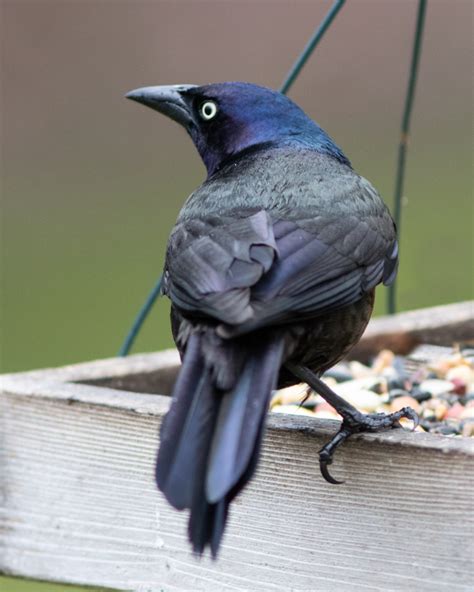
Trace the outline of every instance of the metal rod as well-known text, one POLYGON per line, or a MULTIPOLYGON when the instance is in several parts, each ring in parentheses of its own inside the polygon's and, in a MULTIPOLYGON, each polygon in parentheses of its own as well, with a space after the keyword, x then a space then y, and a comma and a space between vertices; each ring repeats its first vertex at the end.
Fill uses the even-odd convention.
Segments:
MULTIPOLYGON (((326 16, 313 35, 289 72, 279 91, 284 94, 289 90, 317 45, 331 24, 333 20, 345 2, 345 0, 336 0, 326 16)), ((144 322, 160 293, 161 288, 162 276, 161 275, 158 281, 150 293, 145 303, 136 318, 119 351, 119 356, 127 356, 144 322)))
MULTIPOLYGON (((403 194, 406 163, 410 123, 416 85, 418 74, 418 68, 421 51, 427 0, 419 0, 416 26, 412 54, 410 71, 408 85, 405 98, 405 102, 401 128, 400 144, 398 150, 397 167, 394 194, 394 217, 399 237, 401 229, 402 200, 403 194)), ((396 279, 388 289, 387 308, 389 314, 394 314, 396 311, 396 279)))
POLYGON ((336 0, 324 19, 316 30, 299 57, 297 59, 287 75, 285 80, 279 90, 281 93, 286 94, 292 85, 307 61, 329 27, 337 14, 344 4, 346 0, 336 0))
POLYGON ((140 330, 154 303, 160 294, 162 286, 162 275, 160 275, 159 279, 148 296, 146 301, 136 317, 131 328, 124 341, 119 351, 118 356, 127 356, 135 340, 137 335, 140 330))

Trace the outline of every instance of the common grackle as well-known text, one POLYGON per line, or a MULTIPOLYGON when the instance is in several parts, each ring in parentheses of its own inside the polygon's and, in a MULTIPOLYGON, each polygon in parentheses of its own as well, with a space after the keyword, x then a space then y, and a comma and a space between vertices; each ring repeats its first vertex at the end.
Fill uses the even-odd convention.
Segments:
POLYGON ((207 180, 188 197, 169 239, 165 263, 163 292, 171 299, 171 329, 183 362, 174 390, 170 410, 163 422, 156 468, 157 485, 175 509, 190 509, 188 533, 195 553, 201 554, 209 545, 213 558, 217 555, 231 502, 252 476, 257 464, 271 390, 304 381, 329 402, 343 418, 340 430, 320 452, 321 472, 328 481, 337 483, 327 471, 335 448, 353 433, 398 427, 401 416, 418 421, 410 407, 390 415, 363 415, 321 382, 320 374, 340 360, 360 338, 372 313, 375 285, 393 282, 399 262, 395 226, 387 208, 369 182, 354 172, 348 159, 327 134, 294 103, 278 92, 248 83, 232 82, 198 86, 190 85, 146 87, 129 92, 127 96, 174 119, 188 131, 208 170, 207 180))

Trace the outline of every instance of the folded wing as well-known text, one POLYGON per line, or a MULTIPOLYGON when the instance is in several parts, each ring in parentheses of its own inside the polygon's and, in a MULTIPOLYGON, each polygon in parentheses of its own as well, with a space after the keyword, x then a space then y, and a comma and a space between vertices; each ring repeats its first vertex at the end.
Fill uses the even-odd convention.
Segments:
POLYGON ((328 219, 325 224, 313 224, 312 220, 290 221, 261 210, 236 218, 227 217, 185 222, 177 227, 170 243, 170 250, 173 256, 168 258, 165 288, 174 305, 186 316, 216 319, 220 336, 230 337, 246 333, 265 326, 282 324, 300 318, 311 318, 355 302, 381 282, 390 283, 396 274, 398 252, 395 237, 387 239, 373 223, 358 218, 328 219))

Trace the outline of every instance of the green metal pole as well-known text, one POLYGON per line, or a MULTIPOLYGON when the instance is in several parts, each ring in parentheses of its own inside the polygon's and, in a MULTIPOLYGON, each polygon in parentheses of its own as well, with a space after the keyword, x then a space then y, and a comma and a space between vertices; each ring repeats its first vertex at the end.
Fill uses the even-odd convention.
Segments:
POLYGON ((300 73, 302 69, 318 44, 333 21, 335 17, 345 3, 345 0, 336 0, 324 19, 314 33, 288 73, 286 78, 279 90, 281 93, 286 94, 300 73))
POLYGON ((118 356, 127 356, 144 322, 158 297, 161 295, 162 281, 163 277, 161 274, 158 280, 152 290, 149 294, 144 304, 134 320, 133 324, 126 337, 119 351, 118 356))

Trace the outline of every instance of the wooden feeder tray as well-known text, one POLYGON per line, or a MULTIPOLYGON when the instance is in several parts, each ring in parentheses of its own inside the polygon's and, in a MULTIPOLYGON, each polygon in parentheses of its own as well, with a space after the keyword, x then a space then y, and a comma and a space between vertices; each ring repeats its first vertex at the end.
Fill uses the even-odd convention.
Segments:
MULTIPOLYGON (((233 505, 219 561, 192 557, 186 536, 186 514, 171 509, 156 488, 153 476, 159 426, 169 406, 169 395, 180 365, 176 350, 159 352, 2 376, 0 398, 0 573, 49 581, 98 586, 122 590, 186 592, 263 591, 455 591, 473 590, 473 440, 397 430, 386 433, 355 436, 338 451, 333 471, 347 482, 338 486, 328 484, 320 476, 317 451, 338 428, 335 421, 282 414, 270 414, 259 473, 233 505)), ((420 343, 448 345, 474 338, 473 302, 468 302, 405 313, 373 320, 352 356, 363 361, 384 347, 405 355, 420 343)))

